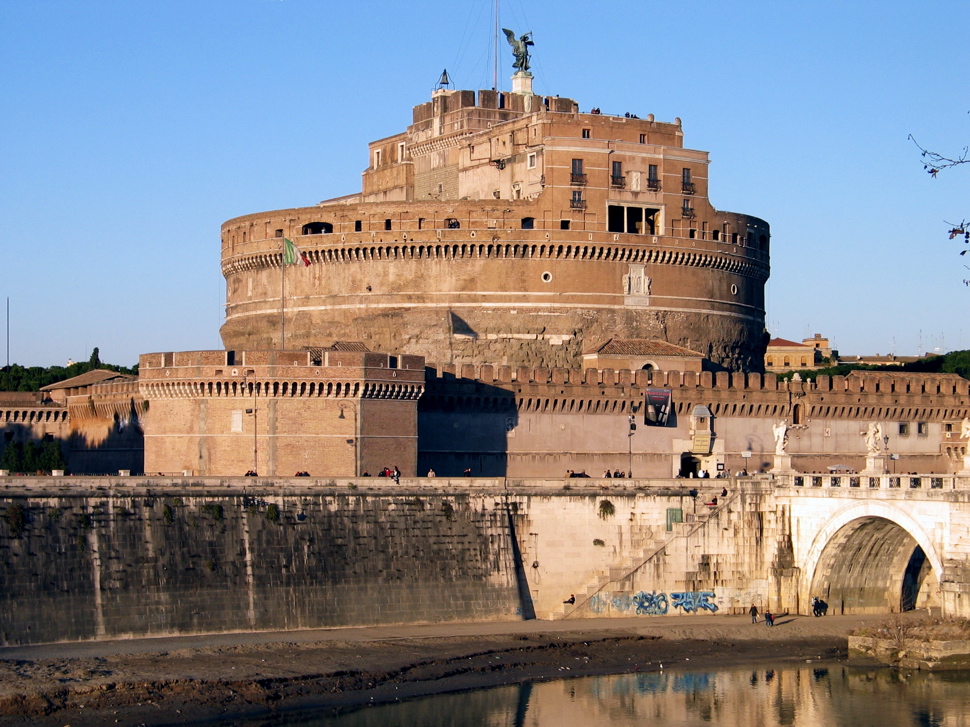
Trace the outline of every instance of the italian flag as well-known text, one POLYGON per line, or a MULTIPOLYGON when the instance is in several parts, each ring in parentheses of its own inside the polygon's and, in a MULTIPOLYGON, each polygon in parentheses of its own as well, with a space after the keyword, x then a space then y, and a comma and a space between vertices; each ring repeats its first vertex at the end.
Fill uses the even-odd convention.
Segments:
POLYGON ((284 265, 297 264, 298 259, 307 267, 312 264, 306 254, 301 251, 290 239, 284 237, 284 246, 283 261, 284 265))

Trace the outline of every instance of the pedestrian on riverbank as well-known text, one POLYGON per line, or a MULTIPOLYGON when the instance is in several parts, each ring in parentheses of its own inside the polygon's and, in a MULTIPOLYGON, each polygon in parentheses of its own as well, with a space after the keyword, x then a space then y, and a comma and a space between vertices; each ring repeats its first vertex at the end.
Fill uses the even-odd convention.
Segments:
POLYGON ((756 605, 752 604, 749 610, 749 615, 751 616, 751 620, 752 624, 758 624, 758 609, 756 605))
POLYGON ((766 610, 764 613, 765 624, 769 627, 773 627, 774 623, 774 616, 770 611, 766 610))

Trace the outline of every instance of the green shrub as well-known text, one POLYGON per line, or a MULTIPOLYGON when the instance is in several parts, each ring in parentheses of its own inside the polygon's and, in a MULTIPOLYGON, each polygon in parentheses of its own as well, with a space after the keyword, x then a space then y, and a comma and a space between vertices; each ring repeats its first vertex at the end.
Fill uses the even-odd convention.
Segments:
POLYGON ((266 514, 266 519, 273 523, 279 523, 281 518, 280 508, 274 503, 270 503, 267 507, 266 514))
POLYGON ((20 539, 26 529, 28 518, 25 508, 19 504, 15 503, 7 507, 3 517, 9 529, 11 536, 20 539))
POLYGON ((606 519, 615 515, 615 506, 608 500, 602 500, 599 505, 599 509, 598 514, 601 519, 606 519))

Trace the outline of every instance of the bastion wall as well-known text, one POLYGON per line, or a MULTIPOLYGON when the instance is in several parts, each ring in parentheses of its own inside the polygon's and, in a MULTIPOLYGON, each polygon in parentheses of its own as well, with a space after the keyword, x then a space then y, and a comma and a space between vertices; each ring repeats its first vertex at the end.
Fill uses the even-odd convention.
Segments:
POLYGON ((787 599, 789 576, 773 571, 787 516, 775 516, 770 491, 756 481, 731 483, 731 504, 718 511, 704 504, 723 484, 719 481, 692 493, 686 481, 624 483, 447 479, 389 480, 115 478, 0 479, 0 639, 5 644, 229 631, 313 628, 376 624, 559 618, 576 613, 591 615, 740 612, 750 599, 787 599), (637 607, 637 594, 666 594, 668 609, 637 607), (570 606, 561 603, 572 593, 578 600, 570 606), (669 558, 656 555, 667 547, 669 558))
MULTIPOLYGON (((697 350, 717 365, 740 370, 761 370, 764 351, 764 285, 769 273, 769 252, 757 235, 711 238, 605 232, 603 221, 587 215, 564 230, 558 213, 550 214, 537 202, 503 199, 500 204, 456 200, 445 203, 336 204, 263 213, 230 220, 222 228, 222 269, 227 285, 226 321, 221 332, 226 349, 279 348, 285 314, 286 348, 329 345, 335 340, 360 340, 373 350, 397 351, 449 363, 578 367, 584 351, 611 338, 657 338, 697 350), (280 271, 282 237, 293 239, 312 264, 280 271), (303 234, 307 227, 325 225, 328 232, 303 234), (285 284, 285 312, 278 302, 285 284)), ((767 229, 765 222, 745 215, 720 213, 733 229, 767 229)))

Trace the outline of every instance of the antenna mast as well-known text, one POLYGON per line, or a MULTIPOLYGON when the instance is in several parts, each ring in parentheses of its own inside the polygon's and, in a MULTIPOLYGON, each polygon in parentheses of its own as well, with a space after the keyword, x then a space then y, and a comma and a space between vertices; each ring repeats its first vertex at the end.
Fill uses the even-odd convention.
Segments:
POLYGON ((499 21, 499 0, 495 0, 494 9, 493 50, 493 90, 498 91, 498 43, 499 21))

